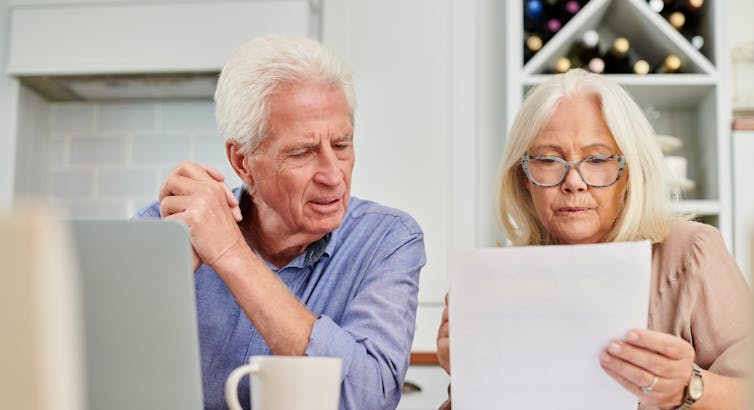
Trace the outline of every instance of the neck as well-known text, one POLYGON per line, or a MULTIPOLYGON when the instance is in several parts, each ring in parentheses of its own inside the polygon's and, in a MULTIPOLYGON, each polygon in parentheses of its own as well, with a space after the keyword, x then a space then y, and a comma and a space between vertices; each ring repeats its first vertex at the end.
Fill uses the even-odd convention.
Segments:
POLYGON ((265 260, 280 268, 286 265, 292 260, 304 252, 309 245, 319 239, 305 239, 294 233, 286 232, 266 226, 264 222, 270 222, 265 218, 261 218, 258 209, 249 194, 245 193, 242 198, 240 206, 242 211, 243 219, 238 225, 245 239, 259 254, 265 260))

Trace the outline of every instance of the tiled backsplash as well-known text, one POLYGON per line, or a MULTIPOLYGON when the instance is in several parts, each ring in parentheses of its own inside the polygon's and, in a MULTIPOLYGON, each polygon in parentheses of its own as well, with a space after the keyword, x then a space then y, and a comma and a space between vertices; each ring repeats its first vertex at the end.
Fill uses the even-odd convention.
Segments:
POLYGON ((50 103, 50 134, 47 141, 48 151, 49 186, 45 193, 60 210, 62 215, 74 218, 128 218, 139 208, 156 199, 157 192, 166 175, 182 160, 191 160, 214 166, 226 175, 229 185, 234 187, 241 183, 227 163, 223 141, 215 127, 213 102, 201 100, 115 103, 50 103))

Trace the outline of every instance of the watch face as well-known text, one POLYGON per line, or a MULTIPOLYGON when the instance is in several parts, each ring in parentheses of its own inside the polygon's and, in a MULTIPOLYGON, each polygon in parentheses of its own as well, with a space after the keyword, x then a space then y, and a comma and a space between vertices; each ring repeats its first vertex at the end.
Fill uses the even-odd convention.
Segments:
POLYGON ((692 377, 690 383, 688 387, 688 393, 691 398, 695 400, 699 399, 702 395, 703 391, 703 383, 701 377, 696 376, 692 377))

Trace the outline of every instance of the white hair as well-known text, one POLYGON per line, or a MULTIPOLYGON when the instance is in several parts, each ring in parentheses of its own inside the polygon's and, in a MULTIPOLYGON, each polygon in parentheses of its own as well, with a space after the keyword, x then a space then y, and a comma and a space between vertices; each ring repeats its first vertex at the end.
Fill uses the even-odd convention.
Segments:
POLYGON ((600 102, 603 117, 626 161, 629 179, 623 207, 606 241, 651 240, 654 244, 663 241, 667 235, 672 217, 668 208, 670 201, 677 194, 666 186, 667 172, 660 149, 654 138, 654 132, 639 106, 624 89, 604 76, 590 73, 581 69, 573 69, 564 74, 556 75, 535 88, 529 93, 519 109, 509 133, 499 170, 496 203, 498 222, 508 238, 516 245, 552 244, 557 240, 545 229, 538 217, 529 193, 526 188, 520 161, 540 132, 547 125, 562 99, 578 95, 596 95, 600 102))
POLYGON ((237 49, 225 64, 220 74, 214 97, 216 106, 215 111, 217 126, 222 136, 241 145, 242 152, 249 153, 255 151, 267 136, 270 111, 270 97, 282 87, 312 82, 321 83, 342 90, 348 104, 352 123, 356 103, 351 73, 341 59, 320 43, 304 37, 285 36, 273 34, 253 39, 237 49))

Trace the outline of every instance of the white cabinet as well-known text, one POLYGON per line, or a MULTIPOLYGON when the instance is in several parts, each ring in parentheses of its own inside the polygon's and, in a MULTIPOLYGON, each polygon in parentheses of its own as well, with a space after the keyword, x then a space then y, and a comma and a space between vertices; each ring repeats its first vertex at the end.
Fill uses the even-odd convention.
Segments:
POLYGON ((422 365, 414 365, 409 367, 406 376, 406 381, 403 395, 396 410, 436 410, 448 397, 448 386, 450 382, 450 377, 440 366, 422 365))
POLYGON ((10 42, 8 72, 13 75, 32 76, 132 73, 218 72, 227 57, 238 46, 252 37, 270 32, 304 35, 315 33, 318 27, 311 27, 310 4, 307 0, 267 1, 210 1, 177 3, 164 1, 138 4, 111 2, 71 3, 15 5, 11 10, 10 42))
POLYGON ((702 5, 700 29, 705 38, 705 45, 699 52, 659 14, 651 10, 645 0, 591 0, 524 65, 523 58, 523 1, 507 1, 505 24, 507 43, 506 97, 507 129, 511 123, 525 92, 546 79, 555 60, 565 55, 573 43, 587 30, 595 28, 601 35, 601 47, 604 51, 615 36, 627 37, 634 51, 651 62, 657 63, 669 53, 681 56, 684 73, 637 75, 607 74, 627 89, 645 111, 651 114, 649 118, 658 134, 667 134, 682 139, 683 145, 678 154, 688 160, 688 178, 695 182, 695 187, 684 194, 684 199, 675 206, 678 211, 695 213, 704 221, 718 226, 729 246, 733 246, 729 130, 731 115, 727 78, 728 57, 721 29, 723 1, 708 0, 702 5))

